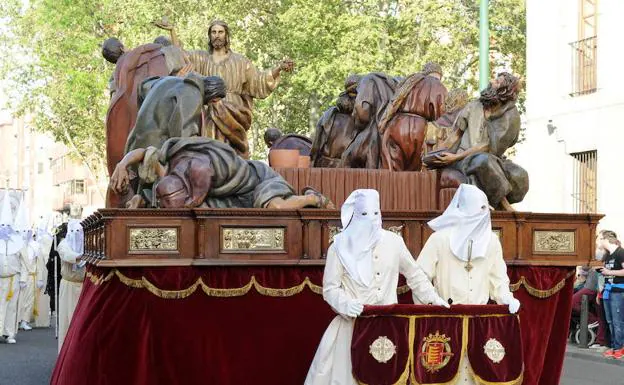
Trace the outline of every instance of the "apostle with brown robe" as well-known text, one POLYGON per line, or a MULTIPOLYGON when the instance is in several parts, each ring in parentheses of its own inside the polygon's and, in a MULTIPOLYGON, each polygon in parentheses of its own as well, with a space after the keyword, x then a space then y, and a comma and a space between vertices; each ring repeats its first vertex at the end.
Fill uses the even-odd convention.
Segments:
POLYGON ((136 121, 138 111, 137 98, 137 90, 142 81, 153 76, 165 76, 176 74, 188 64, 182 51, 177 47, 170 45, 163 45, 167 41, 160 38, 156 40, 160 43, 144 44, 128 51, 117 38, 109 38, 102 44, 102 55, 108 61, 116 65, 110 85, 111 99, 106 117, 107 165, 110 176, 123 155, 123 150, 129 134, 136 121))
POLYGON ((355 124, 352 114, 357 93, 357 86, 361 76, 357 75, 350 75, 345 82, 345 91, 341 92, 334 106, 325 111, 317 124, 311 154, 313 167, 321 167, 334 168, 343 167, 342 161, 342 157, 345 151, 356 135, 355 124))
POLYGON ((438 63, 426 63, 424 70, 408 77, 400 83, 394 96, 385 110, 379 126, 379 131, 382 138, 381 142, 382 160, 383 168, 399 171, 420 171, 422 164, 422 151, 428 122, 438 119, 444 112, 444 101, 448 91, 441 82, 442 70, 438 63))
MULTIPOLYGON (((229 146, 221 142, 207 138, 195 137, 193 138, 172 138, 166 141, 159 150, 153 147, 138 148, 128 153, 118 165, 111 179, 111 188, 120 194, 127 187, 129 180, 128 167, 139 164, 139 173, 144 183, 155 183, 155 200, 152 205, 166 208, 199 207, 226 208, 232 207, 249 208, 297 209, 307 207, 334 208, 333 204, 326 198, 312 189, 306 189, 303 195, 296 195, 292 187, 278 174, 263 162, 243 159, 229 146)), ((132 201, 138 207, 146 204, 142 196, 138 196, 132 201)))
POLYGON ((355 99, 353 115, 356 133, 355 137, 345 150, 342 160, 343 167, 352 168, 364 168, 377 169, 381 165, 380 156, 380 136, 378 128, 382 113, 388 102, 392 97, 400 79, 381 73, 369 73, 361 78, 356 88, 357 94, 355 99))
POLYGON ((518 141, 520 130, 520 115, 516 106, 516 102, 520 87, 520 79, 509 73, 504 72, 499 74, 481 94, 479 99, 469 103, 460 113, 454 126, 455 130, 447 142, 449 151, 436 155, 431 162, 433 167, 449 167, 459 171, 468 178, 469 183, 478 187, 485 193, 491 206, 509 211, 513 210, 511 203, 521 202, 528 191, 529 185, 528 172, 508 159, 503 154, 518 141))

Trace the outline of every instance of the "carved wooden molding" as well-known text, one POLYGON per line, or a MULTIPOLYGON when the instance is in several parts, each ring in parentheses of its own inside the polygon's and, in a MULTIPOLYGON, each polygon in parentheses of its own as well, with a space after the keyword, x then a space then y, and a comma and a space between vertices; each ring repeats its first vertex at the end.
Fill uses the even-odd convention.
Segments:
POLYGON ((576 249, 576 241, 575 243, 576 234, 574 230, 567 230, 563 231, 559 230, 534 230, 533 235, 533 249, 534 253, 570 254, 575 253, 576 249))
POLYGON ((165 251, 178 252, 178 227, 151 227, 141 228, 137 227, 135 228, 129 228, 129 241, 128 243, 129 253, 146 252, 161 252, 165 251))
POLYGON ((252 251, 256 252, 261 251, 285 251, 285 227, 257 228, 227 227, 221 227, 222 252, 245 252, 252 251))

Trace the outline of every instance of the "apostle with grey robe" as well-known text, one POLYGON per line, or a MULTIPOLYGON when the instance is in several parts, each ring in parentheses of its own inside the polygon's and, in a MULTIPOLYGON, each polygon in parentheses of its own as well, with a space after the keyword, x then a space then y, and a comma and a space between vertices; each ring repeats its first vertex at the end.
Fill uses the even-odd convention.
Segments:
POLYGON ((307 189, 303 195, 297 195, 291 186, 278 174, 263 162, 243 159, 229 146, 219 141, 207 138, 195 137, 191 138, 171 138, 159 149, 152 147, 136 149, 128 153, 118 165, 111 179, 111 188, 121 194, 128 184, 128 167, 139 164, 139 176, 144 184, 155 183, 155 196, 152 194, 152 202, 142 202, 142 197, 133 197, 136 207, 149 203, 155 206, 175 208, 186 207, 206 207, 221 208, 225 207, 295 209, 310 206, 332 209, 333 205, 328 199, 312 189, 307 189))
POLYGON ((518 141, 520 130, 520 116, 516 106, 516 102, 520 86, 520 80, 511 74, 504 72, 497 76, 481 94, 479 99, 469 103, 460 113, 454 126, 455 131, 451 141, 455 140, 448 150, 436 156, 432 163, 434 167, 449 167, 458 170, 466 176, 470 184, 478 186, 487 196, 491 206, 513 212, 512 203, 521 202, 528 191, 529 185, 528 173, 521 167, 505 158, 504 153, 518 141))

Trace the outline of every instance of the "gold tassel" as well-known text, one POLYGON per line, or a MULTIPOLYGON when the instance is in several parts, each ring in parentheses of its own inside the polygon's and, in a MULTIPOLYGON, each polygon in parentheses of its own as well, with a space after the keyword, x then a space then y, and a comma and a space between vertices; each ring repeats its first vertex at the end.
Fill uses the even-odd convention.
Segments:
POLYGON ((8 293, 6 299, 7 302, 11 300, 14 294, 13 288, 14 276, 14 275, 10 277, 9 284, 9 288, 8 293))
POLYGON ((39 315, 38 306, 39 294, 40 289, 38 287, 37 289, 36 280, 36 276, 35 274, 31 274, 33 279, 34 297, 33 313, 33 317, 37 317, 39 315))

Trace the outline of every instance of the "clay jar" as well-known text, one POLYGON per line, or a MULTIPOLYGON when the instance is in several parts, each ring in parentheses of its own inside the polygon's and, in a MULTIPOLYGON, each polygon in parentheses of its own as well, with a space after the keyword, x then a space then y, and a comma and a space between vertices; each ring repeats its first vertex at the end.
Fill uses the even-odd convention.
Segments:
POLYGON ((281 149, 277 149, 269 151, 269 166, 276 168, 296 168, 298 167, 300 152, 299 154, 299 150, 281 149))
POLYGON ((309 168, 311 163, 311 159, 310 156, 305 155, 300 155, 298 159, 298 168, 309 168))

